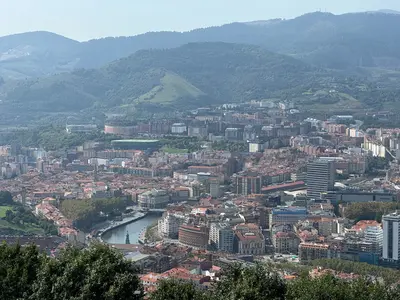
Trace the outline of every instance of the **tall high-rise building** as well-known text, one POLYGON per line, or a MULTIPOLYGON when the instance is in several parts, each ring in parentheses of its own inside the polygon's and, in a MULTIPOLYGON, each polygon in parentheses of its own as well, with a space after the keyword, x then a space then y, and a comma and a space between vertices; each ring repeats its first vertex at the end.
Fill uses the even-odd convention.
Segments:
POLYGON ((335 181, 335 161, 328 158, 321 158, 309 163, 307 167, 307 195, 309 199, 321 199, 321 193, 325 193, 329 191, 333 190, 335 181))
POLYGON ((398 261, 400 257, 400 251, 399 253, 400 243, 400 213, 397 212, 383 216, 382 220, 383 224, 383 258, 385 259, 398 261))
POLYGON ((234 180, 235 187, 236 191, 236 194, 243 195, 257 194, 261 194, 262 184, 262 176, 257 174, 236 174, 234 180))

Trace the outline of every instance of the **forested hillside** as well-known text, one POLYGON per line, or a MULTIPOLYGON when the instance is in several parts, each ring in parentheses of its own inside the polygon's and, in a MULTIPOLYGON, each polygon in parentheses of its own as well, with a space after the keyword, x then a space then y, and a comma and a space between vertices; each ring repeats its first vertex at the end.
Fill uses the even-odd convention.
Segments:
POLYGON ((256 46, 221 43, 200 43, 186 45, 181 47, 167 50, 144 50, 99 69, 86 70, 82 69, 45 78, 7 83, 0 88, 4 101, 3 105, 15 108, 28 109, 34 111, 74 111, 91 107, 106 109, 140 103, 153 102, 160 105, 167 103, 171 106, 190 107, 197 107, 201 98, 202 105, 245 101, 253 99, 260 99, 294 89, 305 89, 331 80, 329 73, 287 56, 273 53, 256 46))

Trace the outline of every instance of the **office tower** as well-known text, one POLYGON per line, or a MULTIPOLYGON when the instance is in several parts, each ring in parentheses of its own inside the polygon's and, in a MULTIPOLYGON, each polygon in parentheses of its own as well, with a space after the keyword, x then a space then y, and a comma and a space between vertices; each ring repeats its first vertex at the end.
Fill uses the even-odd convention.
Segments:
POLYGON ((335 161, 327 158, 321 158, 308 164, 307 169, 307 195, 309 199, 321 199, 321 193, 325 193, 329 191, 333 190, 335 181, 335 161))
POLYGON ((400 246, 399 232, 400 230, 400 214, 397 212, 383 216, 382 220, 383 224, 383 255, 382 255, 384 259, 393 260, 398 261, 400 256, 399 250, 400 246))

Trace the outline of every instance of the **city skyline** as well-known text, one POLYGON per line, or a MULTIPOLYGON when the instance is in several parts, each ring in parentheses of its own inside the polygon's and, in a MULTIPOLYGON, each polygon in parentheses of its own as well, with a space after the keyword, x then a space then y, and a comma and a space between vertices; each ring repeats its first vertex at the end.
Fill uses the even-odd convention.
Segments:
POLYGON ((33 31, 50 31, 80 41, 112 36, 130 36, 153 31, 184 31, 236 22, 241 22, 272 19, 277 18, 291 19, 306 13, 318 11, 329 12, 336 14, 355 12, 372 11, 382 9, 400 10, 400 3, 393 0, 378 1, 374 0, 363 1, 359 0, 349 2, 341 0, 335 2, 327 1, 307 0, 300 3, 293 0, 284 0, 277 3, 270 3, 260 0, 251 0, 246 2, 235 0, 227 2, 226 0, 212 1, 190 1, 176 0, 171 3, 159 0, 134 4, 127 0, 118 0, 113 2, 89 0, 85 1, 72 0, 62 3, 49 0, 40 0, 33 2, 22 0, 7 1, 2 2, 0 13, 0 36, 33 31))

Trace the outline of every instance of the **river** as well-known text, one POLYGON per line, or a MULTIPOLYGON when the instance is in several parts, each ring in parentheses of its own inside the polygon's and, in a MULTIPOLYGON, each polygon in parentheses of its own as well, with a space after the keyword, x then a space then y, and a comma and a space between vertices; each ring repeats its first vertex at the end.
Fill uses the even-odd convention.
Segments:
POLYGON ((152 224, 161 217, 160 216, 154 215, 148 215, 142 219, 138 220, 134 222, 111 230, 105 233, 102 237, 103 241, 112 244, 125 244, 126 238, 126 234, 128 231, 129 235, 131 244, 138 244, 138 240, 140 232, 148 226, 152 224))

